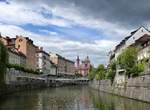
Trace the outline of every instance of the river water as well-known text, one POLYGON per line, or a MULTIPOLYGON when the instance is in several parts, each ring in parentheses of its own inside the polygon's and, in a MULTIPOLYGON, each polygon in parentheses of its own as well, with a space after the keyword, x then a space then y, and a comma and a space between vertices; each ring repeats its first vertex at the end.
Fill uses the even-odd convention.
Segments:
POLYGON ((150 110, 150 104, 146 103, 116 96, 104 93, 98 93, 97 91, 93 90, 88 87, 84 86, 85 87, 78 86, 70 87, 72 86, 68 87, 64 87, 45 89, 37 90, 33 90, 21 92, 19 92, 7 95, 0 98, 0 110, 150 110))

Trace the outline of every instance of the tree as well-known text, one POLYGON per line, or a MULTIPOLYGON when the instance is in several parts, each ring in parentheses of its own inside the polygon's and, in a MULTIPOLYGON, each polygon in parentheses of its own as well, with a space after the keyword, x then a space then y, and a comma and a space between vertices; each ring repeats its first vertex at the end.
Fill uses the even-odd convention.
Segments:
POLYGON ((92 67, 90 69, 90 74, 89 72, 88 77, 91 81, 92 80, 95 78, 96 72, 96 68, 92 67))
POLYGON ((107 74, 106 78, 111 80, 112 83, 115 77, 116 71, 116 62, 112 62, 109 66, 109 68, 107 70, 107 74))
POLYGON ((97 80, 101 80, 105 78, 106 72, 106 70, 103 64, 100 64, 96 70, 96 78, 97 80))
POLYGON ((130 47, 126 49, 118 56, 117 61, 117 63, 120 69, 125 69, 126 71, 126 75, 127 73, 128 77, 132 76, 132 74, 138 74, 142 71, 139 71, 139 67, 137 63, 137 48, 133 47, 130 47))
POLYGON ((4 79, 7 67, 8 58, 7 49, 6 48, 0 40, 0 86, 3 86, 5 84, 5 80, 4 79))

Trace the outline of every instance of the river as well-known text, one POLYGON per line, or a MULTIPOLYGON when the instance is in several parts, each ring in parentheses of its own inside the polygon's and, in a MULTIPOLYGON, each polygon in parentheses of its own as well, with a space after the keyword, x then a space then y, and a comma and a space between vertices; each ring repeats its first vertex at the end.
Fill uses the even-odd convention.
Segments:
POLYGON ((77 86, 71 87, 70 85, 69 87, 65 87, 53 88, 46 89, 34 90, 19 92, 7 95, 0 98, 0 110, 149 110, 150 108, 150 104, 138 101, 120 97, 104 93, 98 93, 97 91, 93 90, 86 86, 82 87, 83 86, 77 86))

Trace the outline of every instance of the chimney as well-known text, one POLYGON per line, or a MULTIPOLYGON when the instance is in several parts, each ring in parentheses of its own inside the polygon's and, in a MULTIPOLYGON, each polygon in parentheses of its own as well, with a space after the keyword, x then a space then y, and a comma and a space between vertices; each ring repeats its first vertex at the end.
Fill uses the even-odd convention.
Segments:
POLYGON ((8 36, 6 36, 6 39, 10 39, 10 37, 8 36))
POLYGON ((17 38, 20 36, 16 35, 16 39, 17 38))
POLYGON ((39 47, 39 50, 42 51, 43 51, 43 47, 39 47))

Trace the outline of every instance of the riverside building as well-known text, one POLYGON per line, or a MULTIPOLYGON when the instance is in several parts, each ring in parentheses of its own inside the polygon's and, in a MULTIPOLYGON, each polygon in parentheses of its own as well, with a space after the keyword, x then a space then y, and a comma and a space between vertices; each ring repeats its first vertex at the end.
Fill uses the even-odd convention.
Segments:
MULTIPOLYGON (((138 61, 143 61, 141 60, 146 59, 148 63, 149 62, 150 54, 149 46, 150 44, 150 34, 149 30, 142 26, 143 27, 141 27, 136 30, 132 32, 131 33, 130 35, 126 37, 117 45, 113 51, 109 52, 109 64, 113 62, 114 61, 116 61, 118 57, 123 51, 124 50, 129 47, 136 47, 138 50, 138 55, 137 57, 138 61)), ((120 83, 125 81, 125 78, 123 74, 122 73, 126 72, 125 71, 125 70, 117 68, 116 67, 117 71, 116 78, 115 77, 116 82, 120 83), (120 75, 119 75, 120 73, 122 74, 120 75)), ((148 68, 145 68, 145 71, 149 71, 148 68)))

